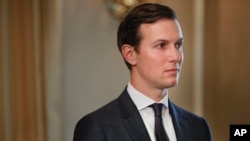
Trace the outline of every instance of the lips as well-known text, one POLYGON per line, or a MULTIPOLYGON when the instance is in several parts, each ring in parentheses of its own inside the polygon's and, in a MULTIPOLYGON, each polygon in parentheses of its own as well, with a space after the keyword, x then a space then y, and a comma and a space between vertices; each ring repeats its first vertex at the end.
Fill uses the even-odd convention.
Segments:
POLYGON ((164 72, 170 75, 177 75, 177 74, 179 71, 179 69, 177 68, 171 68, 164 71, 164 72))
POLYGON ((166 72, 178 72, 180 70, 177 68, 170 68, 172 69, 167 69, 166 72))

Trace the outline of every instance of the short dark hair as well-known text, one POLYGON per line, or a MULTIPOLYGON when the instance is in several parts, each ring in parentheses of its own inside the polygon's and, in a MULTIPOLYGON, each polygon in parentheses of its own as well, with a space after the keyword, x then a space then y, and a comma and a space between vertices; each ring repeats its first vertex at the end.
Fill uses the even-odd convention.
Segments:
MULTIPOLYGON (((134 47, 136 52, 138 52, 138 47, 140 43, 141 38, 139 34, 139 29, 141 24, 148 23, 153 23, 159 21, 157 20, 165 19, 169 19, 173 20, 177 19, 176 14, 171 8, 165 5, 158 4, 154 3, 144 3, 133 8, 124 18, 120 24, 118 28, 117 37, 117 43, 120 53, 122 45, 126 44, 130 45, 134 47)), ((131 69, 131 65, 125 60, 126 64, 129 69, 131 69)))

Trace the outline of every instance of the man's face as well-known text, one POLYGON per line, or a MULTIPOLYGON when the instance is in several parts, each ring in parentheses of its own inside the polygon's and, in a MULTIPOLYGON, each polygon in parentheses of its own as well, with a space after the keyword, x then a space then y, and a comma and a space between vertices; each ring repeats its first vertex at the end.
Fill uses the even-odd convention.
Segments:
POLYGON ((182 49, 183 37, 182 32, 179 23, 175 20, 163 19, 151 24, 143 24, 140 26, 139 33, 141 37, 141 41, 138 49, 138 53, 135 53, 135 63, 132 68, 132 77, 134 77, 137 82, 144 86, 156 88, 161 89, 168 88, 172 87, 176 85, 178 81, 181 69, 183 58, 183 47, 182 49))

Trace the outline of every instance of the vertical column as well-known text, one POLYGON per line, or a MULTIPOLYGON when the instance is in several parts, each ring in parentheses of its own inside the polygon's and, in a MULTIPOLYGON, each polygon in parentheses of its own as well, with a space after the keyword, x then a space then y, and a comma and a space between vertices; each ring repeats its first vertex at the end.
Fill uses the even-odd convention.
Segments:
POLYGON ((0 0, 0 111, 2 111, 0 117, 0 126, 1 124, 0 131, 0 140, 8 141, 12 141, 11 134, 11 124, 10 107, 9 100, 10 102, 9 95, 9 61, 8 42, 8 0, 0 0))
POLYGON ((203 51, 204 45, 204 0, 195 0, 194 3, 194 42, 193 40, 194 46, 194 55, 193 59, 194 63, 194 103, 194 112, 200 115, 203 115, 203 93, 204 95, 203 88, 203 84, 204 86, 203 79, 203 67, 204 49, 203 51))

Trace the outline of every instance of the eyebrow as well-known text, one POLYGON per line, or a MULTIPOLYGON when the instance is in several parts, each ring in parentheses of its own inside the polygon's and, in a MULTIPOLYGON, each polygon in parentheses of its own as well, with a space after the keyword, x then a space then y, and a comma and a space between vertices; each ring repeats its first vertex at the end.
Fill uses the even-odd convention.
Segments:
MULTIPOLYGON (((153 40, 153 44, 159 42, 164 42, 169 43, 171 41, 163 39, 158 39, 154 41, 153 40)), ((179 39, 175 42, 183 42, 184 40, 183 36, 182 38, 179 39)))
POLYGON ((183 36, 182 38, 181 38, 178 40, 176 41, 181 42, 179 41, 183 42, 184 40, 183 36))

